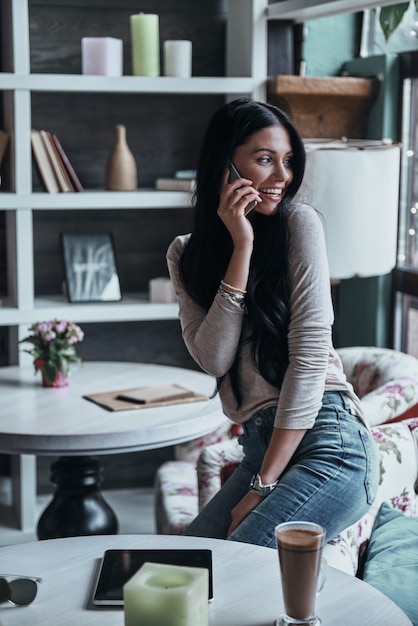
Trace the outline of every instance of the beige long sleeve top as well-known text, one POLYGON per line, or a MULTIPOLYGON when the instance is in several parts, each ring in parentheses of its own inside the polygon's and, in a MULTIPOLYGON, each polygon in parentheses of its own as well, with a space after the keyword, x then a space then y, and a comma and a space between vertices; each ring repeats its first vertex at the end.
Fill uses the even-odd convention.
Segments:
POLYGON ((289 259, 290 283, 290 320, 288 332, 289 364, 280 389, 270 385, 259 373, 252 362, 249 344, 243 341, 249 330, 245 309, 217 294, 208 312, 189 296, 182 283, 179 273, 179 260, 190 235, 181 235, 174 240, 167 251, 168 268, 177 296, 183 338, 192 357, 205 372, 216 377, 226 376, 220 388, 220 396, 224 412, 234 422, 243 423, 259 410, 271 406, 277 406, 275 427, 287 429, 307 429, 312 427, 321 406, 324 391, 345 391, 350 399, 353 411, 364 421, 359 400, 345 376, 340 359, 332 345, 331 330, 333 319, 329 273, 324 234, 321 219, 313 208, 305 204, 295 204, 289 211, 290 254, 289 259), (239 373, 242 391, 242 405, 237 409, 228 376, 228 372, 239 351, 239 373))

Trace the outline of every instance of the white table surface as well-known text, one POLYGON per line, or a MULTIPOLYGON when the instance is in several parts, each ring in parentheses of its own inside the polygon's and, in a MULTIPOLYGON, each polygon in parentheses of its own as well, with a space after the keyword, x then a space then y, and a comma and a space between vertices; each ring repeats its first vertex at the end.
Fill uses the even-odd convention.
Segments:
POLYGON ((168 446, 196 438, 214 430, 225 421, 218 396, 211 400, 160 407, 111 412, 83 398, 87 394, 169 383, 177 383, 190 389, 211 396, 215 387, 215 379, 203 373, 181 368, 148 364, 113 362, 87 362, 73 373, 68 387, 54 389, 42 387, 40 374, 34 375, 33 367, 0 367, 0 452, 15 454, 26 454, 60 456, 118 453, 151 449, 168 446))
MULTIPOLYGON (((106 549, 125 548, 208 548, 213 550, 214 599, 210 606, 210 626, 272 626, 283 609, 278 560, 276 550, 245 544, 219 540, 188 537, 145 535, 121 535, 83 537, 43 541, 0 548, 0 573, 35 575, 43 578, 36 600, 27 607, 0 606, 0 625, 5 626, 100 626, 124 626, 123 608, 93 608, 88 600, 100 557, 106 549)), ((391 600, 369 585, 334 568, 328 568, 327 582, 317 601, 317 612, 324 626, 411 626, 411 622, 391 600)))

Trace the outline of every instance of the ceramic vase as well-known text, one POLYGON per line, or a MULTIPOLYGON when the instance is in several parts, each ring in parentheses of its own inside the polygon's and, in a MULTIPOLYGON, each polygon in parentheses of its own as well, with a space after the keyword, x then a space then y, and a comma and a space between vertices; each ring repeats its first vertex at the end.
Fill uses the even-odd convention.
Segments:
POLYGON ((116 128, 116 135, 114 147, 108 159, 106 167, 106 180, 105 185, 107 190, 116 191, 132 191, 137 189, 137 172, 136 163, 132 153, 128 145, 126 137, 126 127, 119 124, 116 128))

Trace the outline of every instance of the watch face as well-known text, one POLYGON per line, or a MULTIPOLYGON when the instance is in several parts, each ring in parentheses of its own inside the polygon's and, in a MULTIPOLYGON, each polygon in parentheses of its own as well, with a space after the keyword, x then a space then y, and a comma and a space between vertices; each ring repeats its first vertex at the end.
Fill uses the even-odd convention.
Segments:
POLYGON ((250 489, 255 493, 263 497, 265 497, 271 493, 274 489, 276 487, 277 481, 274 484, 264 485, 262 483, 259 475, 257 473, 252 479, 250 485, 250 489))
POLYGON ((251 480, 250 487, 257 490, 260 488, 259 476, 257 475, 255 476, 253 476, 251 480))
POLYGON ((257 475, 252 478, 250 485, 250 488, 256 493, 262 496, 267 495, 268 491, 269 490, 267 490, 261 486, 261 483, 259 475, 257 475))

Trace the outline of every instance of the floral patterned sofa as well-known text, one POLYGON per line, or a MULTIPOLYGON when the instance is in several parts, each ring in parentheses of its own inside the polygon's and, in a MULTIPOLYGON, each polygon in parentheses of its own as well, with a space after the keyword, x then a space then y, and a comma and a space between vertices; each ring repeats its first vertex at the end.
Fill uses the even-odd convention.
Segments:
POLYGON ((418 517, 418 417, 402 421, 372 427, 373 436, 378 448, 380 460, 380 482, 376 499, 367 513, 356 523, 346 529, 325 546, 324 556, 329 564, 350 574, 362 577, 368 545, 376 518, 383 502, 387 503, 393 508, 401 512, 407 516, 418 517))
MULTIPOLYGON (((385 502, 409 516, 418 516, 418 497, 416 492, 418 481, 418 359, 395 350, 367 347, 354 347, 339 350, 345 372, 362 401, 380 456, 380 484, 376 500, 365 516, 327 544, 324 555, 329 564, 353 575, 361 575, 362 559, 381 503, 385 502)), ((227 428, 214 436, 219 440, 209 443, 203 438, 191 444, 178 446, 177 453, 179 460, 166 462, 157 471, 155 483, 157 532, 161 534, 181 534, 202 507, 209 501, 242 457, 242 451, 237 438, 238 432, 227 428)))

